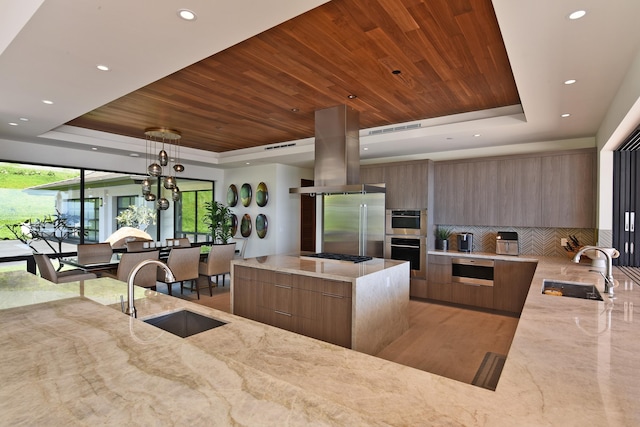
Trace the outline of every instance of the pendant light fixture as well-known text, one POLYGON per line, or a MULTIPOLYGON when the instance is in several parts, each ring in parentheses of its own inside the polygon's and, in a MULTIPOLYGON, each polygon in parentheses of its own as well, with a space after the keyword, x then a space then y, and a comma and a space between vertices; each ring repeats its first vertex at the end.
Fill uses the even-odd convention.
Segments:
MULTIPOLYGON (((149 175, 163 180, 164 189, 171 190, 171 197, 173 201, 178 201, 181 195, 177 185, 177 181, 174 174, 163 178, 163 166, 169 165, 169 156, 165 148, 165 142, 169 144, 169 153, 173 144, 174 152, 178 154, 178 147, 181 137, 181 133, 176 130, 165 128, 149 128, 144 131, 147 144, 154 143, 153 151, 155 151, 157 141, 161 141, 162 145, 161 150, 158 155, 158 159, 152 163, 146 168, 149 175)), ((152 201, 156 200, 156 196, 151 193, 152 184, 150 178, 145 178, 142 183, 142 193, 147 201, 152 201)), ((161 196, 157 201, 156 206, 158 210, 165 210, 169 208, 170 204, 167 198, 161 196)), ((176 161, 177 155, 173 160, 174 162, 173 171, 178 172, 184 171, 184 166, 176 161)))

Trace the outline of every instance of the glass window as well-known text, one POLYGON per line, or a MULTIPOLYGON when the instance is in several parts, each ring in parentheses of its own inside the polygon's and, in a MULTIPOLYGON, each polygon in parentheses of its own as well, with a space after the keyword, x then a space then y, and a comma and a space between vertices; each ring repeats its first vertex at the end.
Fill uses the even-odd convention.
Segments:
MULTIPOLYGON (((124 227, 131 227, 137 230, 123 230, 133 235, 147 237, 157 241, 171 237, 189 237, 192 242, 208 241, 208 231, 202 222, 204 201, 213 200, 213 182, 179 178, 178 183, 184 194, 184 201, 173 202, 170 190, 165 190, 158 179, 153 179, 152 187, 154 194, 161 194, 170 201, 171 208, 164 211, 157 210, 155 201, 147 201, 142 197, 141 184, 146 175, 0 162, 0 265, 0 269, 6 269, 10 264, 1 262, 3 257, 30 256, 32 252, 49 253, 75 252, 77 243, 113 241, 124 227)), ((26 261, 11 263, 12 269, 25 269, 26 261)))

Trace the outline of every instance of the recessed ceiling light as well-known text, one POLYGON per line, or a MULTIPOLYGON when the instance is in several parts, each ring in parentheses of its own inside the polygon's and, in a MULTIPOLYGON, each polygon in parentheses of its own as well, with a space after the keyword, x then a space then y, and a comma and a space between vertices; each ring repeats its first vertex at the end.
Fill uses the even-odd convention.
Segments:
POLYGON ((585 16, 586 15, 586 11, 582 10, 578 10, 573 12, 569 15, 569 19, 574 20, 579 19, 585 16))
POLYGON ((401 74, 401 70, 399 70, 395 69, 397 70, 392 70, 391 73, 395 75, 397 75, 401 74))
POLYGON ((185 20, 190 21, 196 20, 197 16, 196 15, 193 11, 186 9, 181 9, 177 12, 179 17, 185 20))
POLYGON ((247 165, 248 165, 252 164, 249 162, 244 163, 247 165))
POLYGON ((368 151, 370 149, 368 147, 364 147, 363 149, 364 151, 368 151))
POLYGON ((472 136, 476 137, 480 137, 482 135, 480 134, 475 134, 472 136))
POLYGON ((571 114, 567 113, 561 115, 562 118, 566 118, 571 116, 571 114))
POLYGON ((110 70, 108 66, 101 64, 100 64, 96 66, 97 69, 101 71, 108 71, 110 70))
POLYGON ((98 151, 98 148, 96 147, 92 147, 91 150, 96 151, 98 151))
POLYGON ((18 123, 12 122, 7 123, 11 126, 18 126, 18 123))
POLYGON ((564 82, 565 85, 570 85, 576 83, 576 80, 574 79, 569 79, 564 82))
POLYGON ((132 157, 138 157, 141 156, 137 153, 130 153, 129 156, 132 157))
POLYGON ((30 120, 27 118, 22 117, 18 120, 26 122, 30 120))
POLYGON ((300 110, 297 108, 291 108, 291 111, 293 112, 297 112, 300 110))
POLYGON ((349 98, 347 99, 356 99, 357 97, 357 95, 351 94, 350 93, 347 97, 349 98))
POLYGON ((48 105, 52 105, 53 103, 53 101, 48 100, 44 99, 46 100, 42 100, 42 102, 48 105))

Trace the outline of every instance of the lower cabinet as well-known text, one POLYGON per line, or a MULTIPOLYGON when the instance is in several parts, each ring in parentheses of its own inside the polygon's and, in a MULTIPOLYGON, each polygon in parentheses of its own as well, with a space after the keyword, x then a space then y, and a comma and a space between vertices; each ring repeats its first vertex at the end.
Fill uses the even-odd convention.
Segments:
POLYGON ((352 302, 351 293, 351 283, 300 275, 282 273, 241 266, 234 266, 234 295, 233 312, 238 315, 280 328, 349 348, 351 347, 352 302))
POLYGON ((494 280, 493 309, 516 313, 521 313, 537 266, 537 262, 520 262, 500 260, 496 260, 494 266, 494 280))
POLYGON ((452 284, 451 279, 452 275, 451 266, 451 256, 435 255, 428 255, 427 278, 427 298, 430 299, 448 302, 452 302, 452 284))
POLYGON ((466 283, 454 282, 451 284, 452 294, 451 301, 455 303, 460 304, 483 308, 493 308, 493 286, 488 286, 466 283))
POLYGON ((445 255, 430 255, 428 257, 428 272, 427 295, 428 299, 508 312, 517 314, 521 313, 537 266, 536 262, 513 261, 498 259, 494 259, 494 275, 493 286, 488 286, 452 281, 451 256, 445 255))

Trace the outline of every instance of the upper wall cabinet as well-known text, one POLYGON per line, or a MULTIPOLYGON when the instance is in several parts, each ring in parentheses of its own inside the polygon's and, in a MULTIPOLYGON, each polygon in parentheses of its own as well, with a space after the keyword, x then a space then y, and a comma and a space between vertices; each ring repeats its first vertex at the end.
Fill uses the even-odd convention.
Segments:
POLYGON ((435 163, 435 214, 434 223, 439 224, 501 226, 584 228, 595 227, 595 149, 524 156, 516 156, 435 163))
POLYGON ((590 228, 595 226, 596 180, 596 164, 595 151, 587 153, 580 153, 543 157, 541 177, 542 185, 542 227, 563 227, 590 228))
POLYGON ((427 209, 429 161, 416 161, 414 162, 404 162, 381 165, 365 166, 361 166, 360 173, 360 180, 362 183, 371 184, 383 182, 386 184, 386 199, 385 203, 387 209, 427 209))
POLYGON ((498 225, 525 226, 542 226, 542 209, 541 158, 537 157, 505 159, 498 161, 498 187, 497 194, 499 194, 497 210, 498 225))

